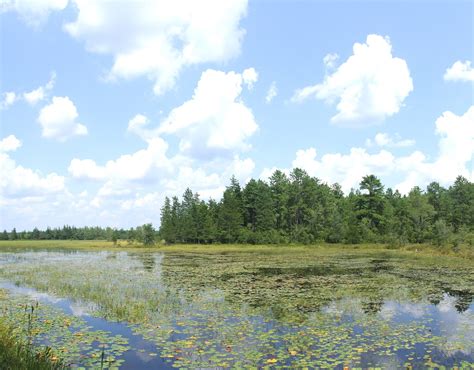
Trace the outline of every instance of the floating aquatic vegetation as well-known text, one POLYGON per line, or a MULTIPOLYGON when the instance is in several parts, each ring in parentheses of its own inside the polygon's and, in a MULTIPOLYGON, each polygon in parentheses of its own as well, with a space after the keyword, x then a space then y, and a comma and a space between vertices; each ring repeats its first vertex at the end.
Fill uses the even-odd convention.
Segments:
MULTIPOLYGON (((454 258, 406 256, 395 251, 353 252, 342 256, 334 251, 317 250, 303 253, 285 254, 230 253, 224 254, 125 252, 75 253, 42 252, 30 253, 0 253, 0 278, 56 295, 91 303, 90 313, 107 319, 128 322, 132 330, 155 344, 157 349, 146 353, 148 357, 156 357, 175 367, 275 367, 284 366, 334 368, 382 367, 471 366, 474 360, 474 315, 471 302, 474 292, 474 270, 468 261, 454 258)), ((90 357, 99 355, 98 347, 94 347, 90 357)), ((52 335, 53 341, 59 343, 63 338, 52 335)), ((50 340, 46 334, 41 340, 50 340)))
POLYGON ((7 294, 3 289, 0 298, 0 319, 7 324, 15 327, 15 334, 27 338, 31 345, 41 347, 50 347, 55 354, 54 358, 61 359, 64 364, 75 367, 80 366, 110 368, 118 368, 124 360, 119 359, 122 353, 128 350, 127 339, 117 335, 113 336, 107 331, 91 330, 81 318, 68 315, 51 305, 39 303, 27 296, 7 294))

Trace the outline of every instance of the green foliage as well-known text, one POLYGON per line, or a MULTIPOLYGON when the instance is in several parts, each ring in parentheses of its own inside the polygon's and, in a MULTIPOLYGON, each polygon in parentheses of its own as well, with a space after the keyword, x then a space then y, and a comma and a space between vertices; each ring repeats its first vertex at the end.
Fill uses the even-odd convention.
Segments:
POLYGON ((3 233, 0 234, 0 240, 9 240, 8 232, 5 230, 4 229, 3 233))
MULTIPOLYGON (((235 177, 231 178, 230 185, 226 188, 220 201, 200 199, 200 195, 188 188, 181 197, 166 198, 161 209, 161 223, 158 237, 166 243, 194 243, 198 244, 223 243, 247 243, 254 244, 297 243, 309 244, 318 242, 339 243, 386 243, 393 247, 399 247, 411 243, 432 243, 439 246, 449 243, 456 249, 462 244, 472 245, 474 232, 474 184, 459 176, 451 187, 445 188, 435 182, 430 183, 425 191, 416 185, 406 196, 389 188, 385 190, 380 180, 374 174, 363 177, 358 189, 354 189, 345 196, 339 184, 328 185, 309 175, 302 169, 295 168, 288 176, 277 169, 267 181, 251 179, 242 189, 235 177)), ((41 230, 36 227, 31 231, 13 231, 0 233, 0 240, 106 240, 110 241, 127 240, 131 244, 135 242, 153 244, 157 235, 143 226, 132 228, 128 230, 96 227, 77 227, 65 225, 63 227, 41 230)))
MULTIPOLYGON (((471 368, 472 356, 468 358, 472 345, 473 316, 469 308, 474 293, 470 278, 473 260, 400 250, 390 251, 379 245, 345 246, 341 245, 295 246, 286 248, 271 246, 178 246, 168 247, 172 253, 150 253, 144 249, 129 253, 66 253, 58 250, 41 259, 28 250, 19 255, 5 254, 12 263, 5 263, 0 271, 1 278, 47 293, 93 303, 90 314, 113 321, 127 322, 133 334, 140 334, 140 343, 153 348, 162 359, 148 365, 182 368, 269 368, 269 364, 277 368, 343 368, 350 358, 351 368, 372 368, 386 364, 388 358, 393 368, 471 368), (450 332, 439 330, 439 318, 433 315, 433 305, 439 305, 451 319, 461 318, 450 332), (384 302, 398 302, 386 316, 384 302), (407 310, 415 307, 417 315, 407 310), (21 264, 15 263, 21 255, 21 264)), ((61 309, 41 303, 35 311, 34 333, 45 340, 66 363, 93 369, 100 369, 100 349, 105 343, 113 362, 107 368, 119 368, 125 351, 150 359, 130 341, 102 330, 98 332, 80 317, 67 315, 61 309)), ((5 318, 17 328, 29 328, 21 302, 31 298, 16 293, 0 300, 0 312, 8 312, 5 318)), ((140 363, 124 362, 125 367, 140 368, 140 363)), ((100 323, 101 328, 108 329, 116 324, 100 323)))
POLYGON ((142 235, 142 241, 145 246, 149 246, 154 244, 155 240, 155 230, 150 222, 149 224, 145 224, 141 227, 142 235))
POLYGON ((450 231, 446 223, 443 219, 439 219, 434 223, 433 232, 433 241, 435 245, 439 247, 446 244, 448 242, 450 235, 450 231))
POLYGON ((243 205, 241 190, 239 183, 233 176, 231 179, 231 183, 224 192, 223 197, 219 205, 218 220, 218 225, 219 239, 221 242, 228 243, 238 240, 239 235, 244 222, 243 205))
POLYGON ((389 188, 385 191, 382 182, 373 175, 365 176, 360 183, 360 187, 344 196, 339 183, 329 186, 318 179, 310 176, 303 170, 296 168, 288 176, 276 169, 268 182, 252 179, 242 189, 234 176, 224 192, 220 202, 199 200, 199 196, 187 188, 181 202, 175 197, 172 202, 167 198, 162 209, 160 234, 166 242, 197 243, 211 243, 215 242, 230 243, 268 244, 289 242, 307 244, 323 241, 331 243, 386 243, 393 247, 400 247, 406 244, 431 242, 436 245, 467 243, 469 239, 462 236, 474 232, 474 185, 460 176, 448 190, 432 182, 425 191, 416 186, 405 196, 389 188))
POLYGON ((47 370, 64 369, 66 368, 51 351, 49 348, 38 350, 34 350, 28 342, 18 336, 14 328, 1 320, 0 321, 0 361, 1 369, 10 370, 47 370))

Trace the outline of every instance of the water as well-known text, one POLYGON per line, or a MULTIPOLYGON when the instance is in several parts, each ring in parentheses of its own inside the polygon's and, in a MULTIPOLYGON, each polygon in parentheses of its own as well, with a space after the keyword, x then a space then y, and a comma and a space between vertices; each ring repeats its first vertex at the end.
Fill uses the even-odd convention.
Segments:
POLYGON ((3 281, 1 287, 19 296, 23 296, 60 309, 64 314, 81 318, 91 331, 103 330, 127 339, 129 348, 116 356, 122 369, 168 368, 172 366, 211 368, 276 365, 339 368, 346 367, 420 368, 440 366, 471 366, 474 361, 474 336, 473 271, 469 264, 461 261, 423 259, 411 260, 387 253, 339 255, 262 255, 254 254, 216 255, 108 252, 69 252, 57 251, 0 252, 0 277, 3 281))
POLYGON ((102 318, 92 316, 91 313, 95 309, 91 305, 79 303, 66 298, 58 298, 46 293, 42 293, 32 288, 17 286, 9 282, 1 282, 0 287, 7 290, 13 294, 27 296, 39 302, 57 307, 65 313, 69 315, 81 317, 92 330, 103 330, 109 332, 114 335, 120 335, 128 339, 130 348, 121 357, 124 361, 123 369, 167 369, 173 368, 159 357, 147 355, 158 352, 156 346, 152 343, 143 339, 142 335, 136 335, 126 323, 108 321, 102 318))

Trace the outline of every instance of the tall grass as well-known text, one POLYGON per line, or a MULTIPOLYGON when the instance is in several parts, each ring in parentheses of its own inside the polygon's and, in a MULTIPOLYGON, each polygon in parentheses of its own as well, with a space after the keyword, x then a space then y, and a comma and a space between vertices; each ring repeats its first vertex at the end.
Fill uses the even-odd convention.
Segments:
POLYGON ((4 322, 0 319, 0 369, 5 370, 50 370, 63 369, 65 368, 55 355, 54 355, 49 347, 38 351, 32 346, 29 340, 21 339, 15 331, 15 329, 4 322))

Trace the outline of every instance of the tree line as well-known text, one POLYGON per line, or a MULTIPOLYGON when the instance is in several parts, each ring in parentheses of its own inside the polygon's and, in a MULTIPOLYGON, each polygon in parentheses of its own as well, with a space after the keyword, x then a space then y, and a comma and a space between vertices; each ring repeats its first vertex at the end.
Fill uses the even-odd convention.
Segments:
POLYGON ((145 224, 136 228, 124 229, 117 229, 109 227, 102 228, 98 226, 94 227, 77 227, 66 225, 59 228, 51 228, 49 227, 44 230, 40 230, 36 227, 31 231, 17 231, 15 227, 8 233, 5 229, 0 235, 0 240, 108 240, 115 243, 119 240, 127 240, 130 242, 138 242, 148 245, 152 244, 157 238, 157 233, 151 224, 145 224))
POLYGON ((358 187, 345 196, 339 184, 329 185, 307 174, 304 170, 296 168, 288 176, 280 170, 275 171, 268 181, 251 179, 243 188, 233 176, 220 200, 201 200, 199 194, 188 188, 180 199, 176 196, 171 198, 166 197, 161 212, 161 226, 157 232, 150 223, 130 229, 116 229, 109 227, 76 227, 67 225, 58 228, 34 229, 30 231, 4 230, 0 235, 0 240, 101 240, 138 242, 149 245, 160 239, 168 243, 236 243, 269 244, 298 243, 308 244, 317 242, 340 243, 387 243, 393 245, 430 242, 436 245, 451 243, 456 246, 462 243, 474 244, 474 184, 460 175, 448 189, 433 181, 424 191, 416 185, 407 195, 402 195, 396 190, 385 188, 376 176, 368 175, 363 178, 358 187))
POLYGON ((307 174, 304 170, 296 168, 288 176, 280 170, 275 171, 268 181, 251 179, 243 188, 233 176, 220 201, 200 199, 199 195, 188 188, 180 199, 176 197, 166 198, 161 211, 160 237, 169 243, 245 243, 260 244, 299 243, 307 244, 322 241, 330 243, 387 243, 395 245, 430 242, 439 245, 451 242, 456 246, 463 242, 474 243, 474 184, 460 175, 448 189, 433 181, 424 191, 416 185, 406 196, 385 187, 375 175, 368 175, 363 178, 358 187, 345 196, 339 184, 329 185, 307 174))

